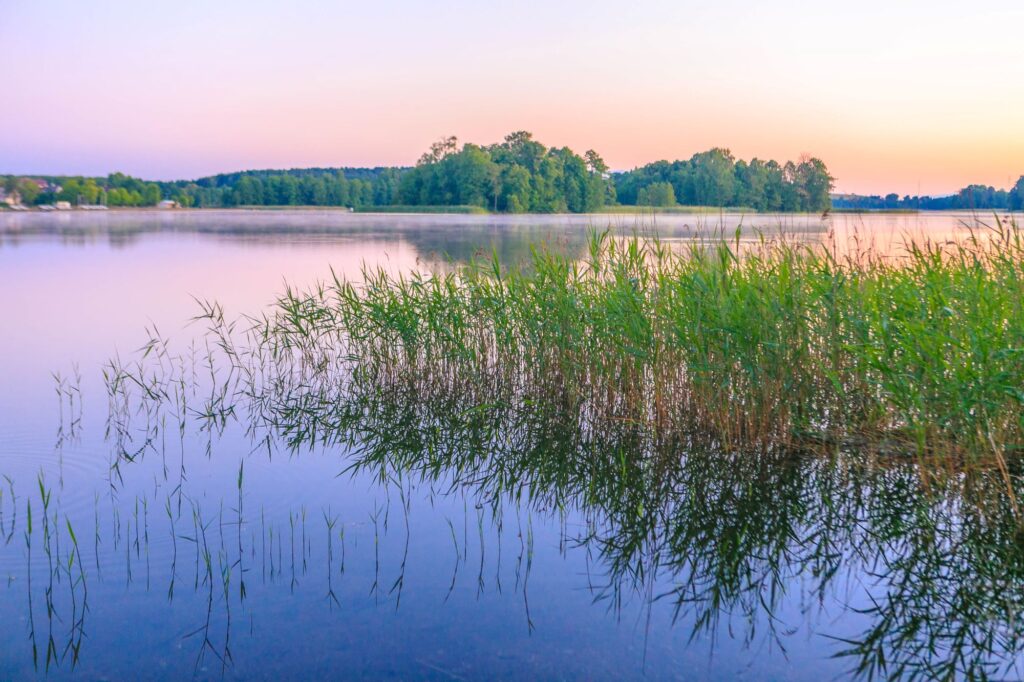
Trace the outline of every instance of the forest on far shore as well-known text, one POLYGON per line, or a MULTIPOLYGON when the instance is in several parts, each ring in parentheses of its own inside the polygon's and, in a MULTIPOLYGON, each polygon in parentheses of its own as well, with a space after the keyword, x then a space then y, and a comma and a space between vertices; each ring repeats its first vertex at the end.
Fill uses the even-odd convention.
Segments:
POLYGON ((1021 176, 1012 188, 1004 189, 978 184, 973 184, 963 188, 955 194, 943 196, 914 196, 906 195, 902 197, 895 193, 891 193, 885 196, 845 194, 832 196, 833 207, 839 209, 876 210, 1006 210, 1017 211, 1024 210, 1024 176, 1021 176))
POLYGON ((454 208, 513 213, 595 212, 618 206, 669 208, 677 206, 716 207, 765 212, 821 212, 831 208, 873 210, 1024 209, 1024 176, 1009 190, 972 184, 952 196, 936 197, 833 195, 835 180, 822 160, 809 157, 787 162, 736 159, 728 149, 714 148, 684 160, 657 161, 626 172, 612 172, 594 149, 580 155, 567 147, 547 147, 525 131, 514 132, 492 145, 462 144, 453 136, 432 144, 414 167, 336 168, 243 171, 181 181, 147 181, 116 172, 103 178, 55 176, 0 176, 0 197, 30 205, 45 205, 65 201, 73 205, 150 206, 169 199, 184 207, 291 206, 347 207, 359 210, 454 208))

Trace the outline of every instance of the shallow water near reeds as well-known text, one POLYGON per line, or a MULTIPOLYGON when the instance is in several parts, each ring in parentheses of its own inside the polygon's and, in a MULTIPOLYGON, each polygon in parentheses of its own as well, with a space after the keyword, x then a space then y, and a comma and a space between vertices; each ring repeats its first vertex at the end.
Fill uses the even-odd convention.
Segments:
POLYGON ((504 400, 440 380, 382 385, 353 376, 283 385, 258 371, 241 381, 214 335, 198 301, 218 301, 228 320, 264 313, 288 285, 305 289, 335 274, 358 280, 363 263, 397 273, 444 270, 495 250, 506 264, 526 260, 534 243, 583 259, 590 227, 657 235, 668 243, 724 237, 756 240, 754 227, 808 241, 857 238, 895 256, 905 235, 951 240, 992 216, 960 214, 793 216, 515 217, 354 215, 319 211, 0 215, 0 678, 305 679, 312 677, 467 679, 832 679, 858 671, 884 677, 1020 677, 1024 672, 1024 554, 1017 502, 1024 486, 1018 468, 956 472, 934 479, 914 460, 868 454, 849 445, 826 452, 737 452, 659 435, 638 422, 596 422, 534 395, 504 400))

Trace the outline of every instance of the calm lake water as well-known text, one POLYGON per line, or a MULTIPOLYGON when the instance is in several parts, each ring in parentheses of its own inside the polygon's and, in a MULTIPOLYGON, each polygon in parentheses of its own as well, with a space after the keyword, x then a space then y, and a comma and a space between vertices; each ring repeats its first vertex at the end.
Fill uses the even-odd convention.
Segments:
MULTIPOLYGON (((495 249, 508 262, 526 259, 532 242, 583 254, 588 229, 609 227, 682 241, 722 234, 752 240, 755 227, 809 241, 858 238, 885 253, 897 253, 905 235, 954 240, 987 215, 685 216, 590 216, 516 217, 363 215, 313 211, 185 211, 0 215, 0 680, 38 677, 96 679, 307 679, 311 677, 465 679, 832 679, 885 660, 885 675, 1022 677, 1024 558, 1010 511, 1017 498, 970 476, 927 487, 910 463, 867 464, 848 452, 831 459, 791 454, 740 458, 726 453, 678 451, 627 429, 606 434, 576 433, 542 415, 517 412, 451 422, 452 408, 399 395, 340 395, 314 409, 355 415, 332 445, 292 448, 287 442, 287 413, 269 432, 255 431, 241 409, 221 421, 153 409, 141 387, 111 395, 103 373, 113 357, 125 366, 142 360, 139 348, 158 335, 171 351, 165 368, 199 404, 228 377, 210 362, 197 300, 219 301, 230 318, 264 313, 287 285, 305 288, 336 273, 357 280, 364 265, 400 272, 446 268, 495 249), (633 449, 668 455, 672 465, 653 473, 598 466, 609 454, 633 449), (483 468, 474 457, 484 451, 498 464, 483 468)), ((164 367, 153 352, 146 367, 164 367)))

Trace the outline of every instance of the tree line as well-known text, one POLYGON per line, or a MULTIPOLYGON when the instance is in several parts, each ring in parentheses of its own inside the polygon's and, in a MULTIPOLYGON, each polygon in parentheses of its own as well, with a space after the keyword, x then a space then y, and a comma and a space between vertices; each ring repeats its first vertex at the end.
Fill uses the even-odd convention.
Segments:
POLYGON ((172 198, 187 206, 286 205, 346 205, 354 208, 400 206, 414 207, 467 206, 508 213, 593 212, 614 204, 666 207, 682 204, 698 206, 740 206, 766 211, 815 211, 827 209, 834 180, 821 160, 807 159, 798 164, 736 160, 728 150, 716 149, 695 155, 689 161, 659 162, 625 173, 611 173, 601 156, 592 149, 580 155, 569 148, 546 147, 526 131, 516 131, 494 145, 461 144, 452 136, 434 143, 413 168, 319 169, 281 172, 255 171, 216 176, 191 183, 176 183, 170 190, 172 198))
POLYGON ((621 204, 660 207, 679 205, 727 207, 738 207, 763 211, 824 211, 831 206, 830 194, 835 181, 822 160, 815 158, 805 158, 798 163, 790 162, 781 164, 773 160, 765 161, 755 158, 749 162, 735 159, 728 149, 717 148, 696 154, 688 160, 660 161, 615 176, 616 193, 621 204))
POLYGON ((73 205, 93 205, 100 204, 115 207, 142 207, 155 205, 163 198, 163 191, 159 183, 145 181, 120 173, 113 173, 104 178, 96 178, 57 176, 36 177, 0 176, 0 186, 8 193, 17 193, 24 205, 45 205, 65 201, 73 205))
POLYGON ((819 212, 830 208, 947 210, 952 209, 1024 209, 1024 176, 1008 191, 974 184, 949 197, 831 195, 835 180, 822 160, 810 157, 785 162, 736 159, 728 149, 714 148, 685 160, 659 161, 625 172, 611 172, 597 151, 589 150, 581 155, 566 147, 546 147, 526 131, 516 131, 492 145, 462 144, 454 137, 444 138, 432 145, 413 167, 333 168, 241 171, 182 181, 149 182, 117 172, 104 178, 53 176, 34 178, 0 175, 0 187, 19 194, 24 204, 47 204, 62 200, 74 204, 104 204, 110 206, 152 206, 166 198, 186 207, 307 206, 366 208, 469 207, 507 213, 591 212, 618 205, 654 207, 693 206, 725 207, 774 212, 819 212))
POLYGON ((260 170, 222 174, 193 181, 180 181, 161 183, 164 195, 185 207, 292 206, 351 207, 385 206, 392 204, 402 168, 343 168, 327 169, 315 168, 282 171, 260 170))
POLYGON ((997 189, 992 186, 977 184, 968 185, 952 195, 935 197, 931 196, 914 196, 906 195, 902 197, 895 193, 891 193, 885 196, 877 195, 840 195, 833 198, 833 204, 836 208, 866 210, 1002 210, 1019 211, 1024 210, 1024 175, 1009 189, 997 189))
POLYGON ((510 133, 501 143, 485 146, 466 144, 460 147, 455 137, 448 137, 432 145, 415 166, 403 174, 398 189, 398 203, 413 206, 439 205, 454 206, 472 206, 510 213, 538 212, 543 213, 572 212, 592 212, 615 202, 615 186, 607 173, 608 167, 597 153, 590 149, 582 157, 567 147, 550 149, 534 139, 528 131, 510 133))

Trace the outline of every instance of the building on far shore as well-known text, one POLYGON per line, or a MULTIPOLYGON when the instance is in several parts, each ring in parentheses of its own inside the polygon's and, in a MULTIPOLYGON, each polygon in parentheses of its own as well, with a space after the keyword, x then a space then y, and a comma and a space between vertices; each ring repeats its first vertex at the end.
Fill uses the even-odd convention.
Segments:
POLYGON ((56 201, 53 205, 55 209, 60 210, 71 210, 72 207, 70 202, 66 201, 56 201))
POLYGON ((27 180, 32 183, 38 188, 40 192, 47 192, 56 194, 62 191, 62 187, 61 186, 43 179, 28 178, 27 180))
POLYGON ((161 201, 157 203, 156 207, 159 209, 175 209, 180 207, 178 202, 173 200, 166 199, 161 201))
POLYGON ((20 193, 16 190, 8 192, 1 188, 0 189, 0 203, 3 203, 11 207, 21 206, 22 200, 20 193))

